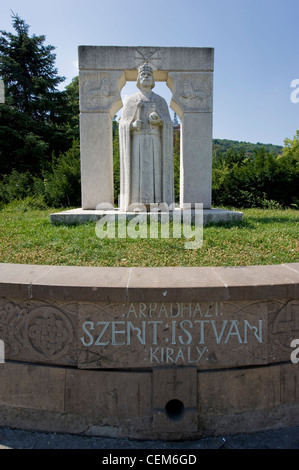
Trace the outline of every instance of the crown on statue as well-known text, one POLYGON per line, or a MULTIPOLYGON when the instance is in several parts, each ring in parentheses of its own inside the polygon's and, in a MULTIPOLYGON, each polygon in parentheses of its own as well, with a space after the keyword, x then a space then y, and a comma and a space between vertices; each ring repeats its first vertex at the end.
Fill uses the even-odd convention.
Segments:
POLYGON ((147 64, 149 63, 145 63, 141 65, 138 69, 138 73, 141 73, 143 71, 147 71, 153 74, 153 70, 151 66, 149 65, 147 64))

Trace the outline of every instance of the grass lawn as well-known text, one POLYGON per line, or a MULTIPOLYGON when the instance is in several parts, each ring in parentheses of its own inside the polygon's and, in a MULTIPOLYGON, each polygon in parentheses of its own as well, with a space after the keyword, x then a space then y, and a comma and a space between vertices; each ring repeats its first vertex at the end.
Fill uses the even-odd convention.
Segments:
POLYGON ((243 222, 232 225, 211 225, 203 228, 203 246, 198 249, 185 250, 185 239, 107 239, 100 240, 95 233, 95 222, 84 225, 61 226, 52 225, 49 220, 49 214, 60 210, 33 210, 15 206, 7 206, 0 211, 0 262, 10 263, 89 266, 123 266, 127 267, 138 266, 150 267, 167 266, 228 266, 277 264, 299 262, 299 210, 275 210, 245 209, 243 222))

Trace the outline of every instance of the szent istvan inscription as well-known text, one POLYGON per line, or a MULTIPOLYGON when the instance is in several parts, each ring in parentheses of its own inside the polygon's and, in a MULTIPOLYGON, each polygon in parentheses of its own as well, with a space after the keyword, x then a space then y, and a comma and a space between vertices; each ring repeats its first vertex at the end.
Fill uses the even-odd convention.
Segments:
POLYGON ((206 302, 185 303, 181 302, 167 303, 154 303, 123 304, 113 306, 105 313, 101 311, 101 319, 95 315, 91 315, 81 321, 80 330, 83 334, 80 336, 81 350, 79 362, 81 367, 94 367, 108 365, 115 368, 119 362, 128 367, 137 363, 143 366, 180 365, 193 365, 203 368, 212 365, 233 363, 237 356, 239 362, 246 363, 246 358, 252 358, 252 353, 256 358, 258 363, 262 363, 266 358, 266 349, 264 344, 266 332, 266 324, 263 312, 259 317, 248 310, 244 311, 230 303, 206 302))

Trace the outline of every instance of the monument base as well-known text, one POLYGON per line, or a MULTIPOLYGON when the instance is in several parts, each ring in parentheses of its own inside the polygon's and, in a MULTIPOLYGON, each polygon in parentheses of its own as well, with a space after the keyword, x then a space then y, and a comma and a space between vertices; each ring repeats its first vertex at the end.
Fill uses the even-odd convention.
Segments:
POLYGON ((176 441, 286 428, 299 425, 298 356, 297 339, 299 335, 299 262, 278 265, 227 267, 165 267, 146 268, 27 265, 0 263, 0 427, 4 427, 117 438, 176 441))
MULTIPOLYGON (((89 222, 95 222, 105 216, 114 216, 116 217, 125 215, 127 220, 134 218, 139 213, 135 212, 122 212, 118 209, 105 211, 101 210, 86 210, 79 208, 65 211, 63 211, 56 213, 50 214, 50 221, 54 224, 83 224, 89 222)), ((243 212, 236 211, 215 208, 211 209, 203 209, 203 226, 212 223, 233 223, 241 221, 243 217, 243 212)), ((194 222, 196 213, 194 209, 189 210, 175 209, 174 213, 172 211, 161 213, 157 213, 160 214, 169 215, 169 220, 179 220, 180 216, 183 223, 184 217, 191 215, 191 221, 194 222)), ((147 216, 149 219, 154 212, 147 212, 147 216)))

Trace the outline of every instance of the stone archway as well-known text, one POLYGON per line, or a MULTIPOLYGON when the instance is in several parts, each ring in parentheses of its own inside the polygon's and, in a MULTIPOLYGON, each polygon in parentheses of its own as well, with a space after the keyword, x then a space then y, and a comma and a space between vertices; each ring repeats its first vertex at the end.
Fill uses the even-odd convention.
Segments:
POLYGON ((172 92, 171 108, 177 113, 181 120, 181 160, 180 205, 202 203, 204 209, 211 209, 212 143, 213 81, 214 51, 212 48, 146 47, 79 46, 80 121, 82 205, 82 209, 95 209, 99 204, 106 203, 113 204, 114 197, 113 188, 112 118, 122 106, 120 92, 126 82, 136 80, 138 67, 146 61, 154 70, 155 81, 165 81, 172 92))

